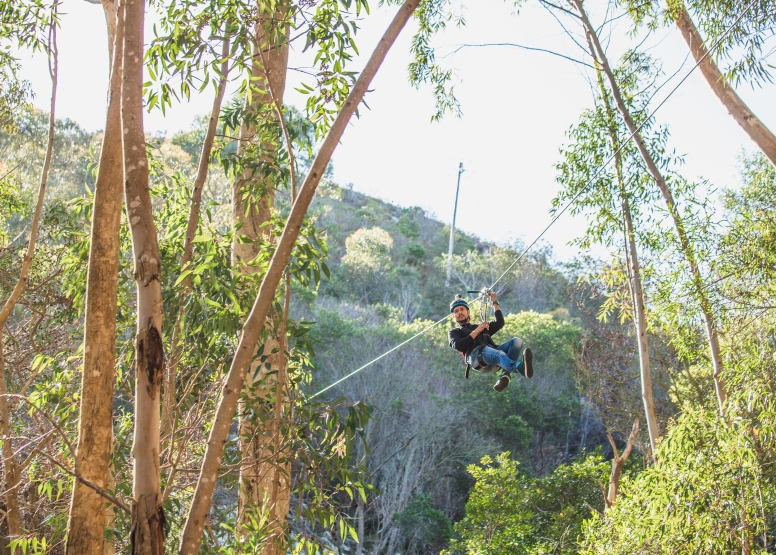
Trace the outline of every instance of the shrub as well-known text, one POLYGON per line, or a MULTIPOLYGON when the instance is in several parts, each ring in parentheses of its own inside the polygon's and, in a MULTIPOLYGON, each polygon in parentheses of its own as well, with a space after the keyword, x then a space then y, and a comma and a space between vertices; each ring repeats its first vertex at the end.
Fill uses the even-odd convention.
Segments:
POLYGON ((394 521, 409 545, 419 552, 428 553, 437 553, 447 545, 452 535, 453 527, 447 516, 441 511, 432 507, 430 497, 420 494, 416 494, 400 513, 395 514, 394 521))

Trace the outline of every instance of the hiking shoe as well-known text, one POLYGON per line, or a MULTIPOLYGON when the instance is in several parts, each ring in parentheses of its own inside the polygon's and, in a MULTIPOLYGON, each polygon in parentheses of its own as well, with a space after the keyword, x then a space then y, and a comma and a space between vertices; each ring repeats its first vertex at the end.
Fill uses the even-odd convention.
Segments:
POLYGON ((530 348, 525 348, 524 353, 524 374, 526 378, 530 378, 533 376, 532 357, 532 352, 530 348))
POLYGON ((500 392, 507 388, 510 382, 509 374, 504 373, 506 374, 502 374, 497 383, 492 387, 496 392, 500 392))

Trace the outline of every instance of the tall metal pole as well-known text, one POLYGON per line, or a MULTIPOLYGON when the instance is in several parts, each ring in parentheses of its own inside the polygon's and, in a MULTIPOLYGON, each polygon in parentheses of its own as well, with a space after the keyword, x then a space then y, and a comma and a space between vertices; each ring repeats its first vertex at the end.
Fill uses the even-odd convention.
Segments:
POLYGON ((452 260, 454 249, 455 226, 459 193, 461 176, 464 171, 463 164, 462 161, 459 166, 456 191, 454 208, 449 243, 448 260, 448 264, 446 282, 446 286, 450 285, 452 266, 452 260))

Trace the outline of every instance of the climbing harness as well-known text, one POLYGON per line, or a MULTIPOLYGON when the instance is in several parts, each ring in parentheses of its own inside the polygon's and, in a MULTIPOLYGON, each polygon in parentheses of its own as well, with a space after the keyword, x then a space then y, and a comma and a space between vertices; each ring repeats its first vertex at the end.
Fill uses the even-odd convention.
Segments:
MULTIPOLYGON (((478 372, 487 374, 495 372, 497 367, 493 365, 489 365, 484 359, 482 353, 485 346, 490 346, 495 348, 496 346, 493 342, 489 333, 483 332, 475 338, 477 344, 469 354, 479 349, 473 366, 469 361, 465 353, 460 353, 466 366, 465 373, 465 379, 468 379, 472 368, 478 372)), ((487 305, 483 300, 490 297, 491 289, 485 286, 481 291, 467 291, 468 294, 479 294, 476 300, 479 301, 479 307, 480 321, 483 322, 487 321, 487 305)), ((457 294, 456 299, 451 306, 455 306, 461 296, 457 294)))
MULTIPOLYGON (((689 77, 698 66, 712 53, 744 16, 755 4, 757 0, 752 0, 746 8, 740 12, 738 17, 712 45, 708 48, 704 54, 668 94, 630 134, 599 168, 589 180, 553 218, 550 222, 541 232, 522 252, 515 260, 496 280, 491 286, 485 289, 492 290, 544 235, 558 220, 578 198, 584 192, 591 186, 602 171, 614 160, 633 138, 678 89, 689 77)), ((318 396, 364 369, 446 321, 452 315, 448 315, 432 324, 413 336, 340 379, 314 394, 309 398, 314 398, 318 396)), ((468 378, 469 371, 467 367, 466 376, 468 378)), ((477 299, 483 304, 480 298, 477 299)), ((484 310, 481 305, 480 310, 484 310)))

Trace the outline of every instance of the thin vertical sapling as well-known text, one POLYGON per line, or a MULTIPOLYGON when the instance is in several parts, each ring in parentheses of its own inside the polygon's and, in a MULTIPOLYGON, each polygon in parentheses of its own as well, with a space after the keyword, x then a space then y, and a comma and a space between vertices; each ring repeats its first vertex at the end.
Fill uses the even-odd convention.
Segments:
POLYGON ((34 257, 40 223, 52 159, 55 127, 55 112, 58 80, 57 17, 58 4, 55 2, 52 6, 48 21, 42 22, 42 27, 47 29, 48 41, 42 45, 29 38, 22 35, 17 36, 21 44, 33 42, 33 47, 40 45, 47 52, 49 73, 52 86, 46 151, 40 178, 37 198, 31 224, 27 250, 23 258, 18 279, 0 311, 0 436, 5 474, 4 494, 6 505, 6 515, 9 536, 18 536, 22 531, 22 522, 18 501, 19 469, 13 447, 8 394, 3 352, 3 336, 6 325, 15 307, 28 285, 30 271, 34 257))

